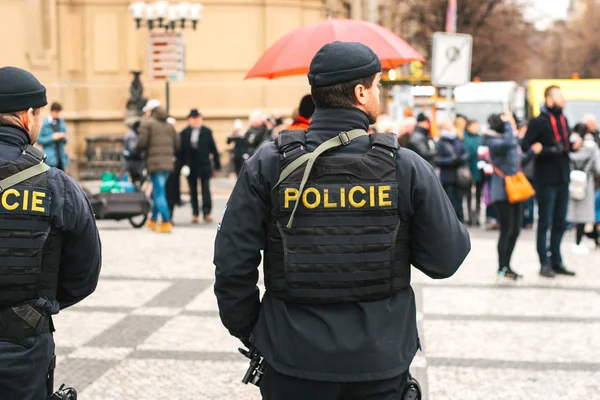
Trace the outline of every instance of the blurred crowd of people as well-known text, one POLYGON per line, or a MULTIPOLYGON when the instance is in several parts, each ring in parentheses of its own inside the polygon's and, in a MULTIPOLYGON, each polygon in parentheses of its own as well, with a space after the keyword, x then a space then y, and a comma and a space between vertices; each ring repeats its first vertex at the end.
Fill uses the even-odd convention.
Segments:
POLYGON ((511 258, 521 230, 533 228, 537 208, 537 250, 541 264, 540 275, 551 278, 557 274, 574 275, 563 263, 560 249, 564 231, 573 226, 576 232, 573 253, 586 254, 591 250, 583 241, 586 236, 593 240, 596 248, 600 248, 600 137, 595 116, 589 114, 571 129, 562 111, 566 103, 558 86, 551 86, 545 90, 545 103, 539 116, 528 121, 516 120, 512 112, 490 115, 485 127, 463 115, 457 115, 454 120, 446 119, 439 123, 439 138, 433 138, 430 118, 423 113, 396 124, 388 115, 381 115, 373 131, 397 133, 401 146, 414 151, 438 170, 439 179, 460 220, 469 226, 478 227, 484 225, 487 230, 499 230, 498 251, 498 276, 517 280, 522 276, 512 268, 511 258), (521 171, 535 190, 536 195, 525 201, 515 203, 509 201, 505 180, 521 171))

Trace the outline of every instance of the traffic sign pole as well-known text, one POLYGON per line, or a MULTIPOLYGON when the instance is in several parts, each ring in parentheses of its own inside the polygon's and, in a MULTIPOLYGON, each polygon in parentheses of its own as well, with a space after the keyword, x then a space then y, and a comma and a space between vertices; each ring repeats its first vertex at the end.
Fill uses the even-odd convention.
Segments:
POLYGON ((185 57, 183 39, 182 34, 178 32, 152 32, 149 37, 148 47, 149 55, 149 79, 159 81, 165 81, 165 106, 168 115, 170 112, 170 81, 183 81, 185 74, 185 57))
MULTIPOLYGON (((457 2, 457 0, 449 0, 448 4, 446 26, 446 32, 450 34, 456 33, 457 2)), ((454 115, 453 110, 452 99, 453 87, 449 86, 446 89, 446 103, 448 118, 453 119, 454 115)))

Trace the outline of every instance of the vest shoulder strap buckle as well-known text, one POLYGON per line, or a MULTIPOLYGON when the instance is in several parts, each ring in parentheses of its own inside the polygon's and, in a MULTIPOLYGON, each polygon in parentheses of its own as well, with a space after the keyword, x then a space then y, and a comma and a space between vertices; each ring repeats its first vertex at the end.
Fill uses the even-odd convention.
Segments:
POLYGON ((351 140, 347 132, 343 131, 338 136, 341 143, 344 146, 348 145, 351 141, 351 140))

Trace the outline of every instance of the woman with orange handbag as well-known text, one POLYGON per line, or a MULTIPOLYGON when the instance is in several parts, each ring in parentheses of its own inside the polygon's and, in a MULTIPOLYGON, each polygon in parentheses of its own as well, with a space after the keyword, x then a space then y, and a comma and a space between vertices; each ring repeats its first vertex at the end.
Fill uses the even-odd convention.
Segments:
POLYGON ((489 129, 484 136, 483 144, 489 148, 490 160, 494 170, 490 184, 491 200, 497 212, 500 226, 500 234, 498 242, 498 277, 515 280, 523 277, 511 268, 510 261, 521 229, 523 202, 529 198, 535 193, 522 172, 522 165, 527 163, 537 154, 541 151, 541 145, 535 144, 528 154, 521 154, 513 126, 514 121, 511 113, 500 114, 493 114, 488 119, 489 129))

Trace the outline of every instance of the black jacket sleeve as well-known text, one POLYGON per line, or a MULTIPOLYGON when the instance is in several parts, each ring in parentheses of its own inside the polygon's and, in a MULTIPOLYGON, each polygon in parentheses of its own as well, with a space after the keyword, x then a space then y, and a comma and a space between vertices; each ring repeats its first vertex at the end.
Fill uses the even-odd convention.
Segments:
POLYGON ((412 204, 411 229, 411 264, 430 277, 436 279, 448 278, 454 274, 461 265, 470 251, 471 247, 469 234, 458 218, 432 167, 422 159, 418 157, 410 157, 405 153, 401 153, 403 158, 409 158, 410 165, 405 164, 399 168, 399 183, 408 181, 412 182, 409 194, 404 203, 412 204))
POLYGON ((258 268, 261 261, 261 251, 265 246, 266 226, 270 210, 270 202, 260 176, 258 167, 261 150, 244 165, 229 199, 216 236, 214 252, 214 263, 216 268, 214 288, 219 308, 219 313, 223 324, 233 336, 243 339, 248 338, 260 311, 259 291, 257 284, 259 275, 258 268))
POLYGON ((189 154, 191 146, 190 141, 190 137, 191 131, 188 126, 179 133, 179 137, 180 145, 178 153, 180 162, 180 165, 189 165, 189 158, 190 160, 189 154))
POLYGON ((215 168, 217 171, 221 169, 220 158, 214 139, 213 135, 211 130, 207 128, 209 135, 208 134, 209 146, 209 152, 212 153, 214 162, 215 168))
POLYGON ((48 177, 54 195, 52 211, 52 222, 53 226, 63 232, 63 241, 58 280, 57 297, 61 309, 74 305, 94 292, 98 282, 101 265, 101 243, 94 216, 88 201, 80 185, 61 171, 51 170, 48 177))

